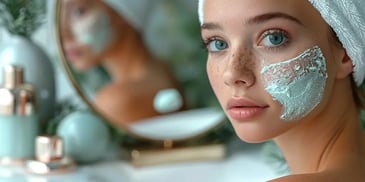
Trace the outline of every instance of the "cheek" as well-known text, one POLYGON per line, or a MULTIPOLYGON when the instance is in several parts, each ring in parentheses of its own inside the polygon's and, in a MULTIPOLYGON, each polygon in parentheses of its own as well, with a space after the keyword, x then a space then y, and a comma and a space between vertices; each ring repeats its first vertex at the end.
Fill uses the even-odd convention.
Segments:
POLYGON ((100 10, 100 11, 93 12, 86 16, 82 19, 78 21, 74 21, 71 25, 73 33, 79 42, 86 45, 91 47, 94 52, 98 54, 102 52, 109 45, 112 40, 113 30, 112 32, 112 27, 110 22, 110 18, 106 12, 100 10))
POLYGON ((92 68, 100 64, 101 60, 90 51, 85 51, 83 56, 81 56, 76 60, 72 61, 74 62, 73 64, 76 69, 80 71, 87 71, 92 68))
POLYGON ((221 69, 218 65, 211 63, 213 62, 208 60, 206 68, 208 77, 209 79, 210 84, 214 92, 218 98, 219 100, 223 85, 224 84, 221 77, 221 69))
POLYGON ((263 76, 266 91, 272 96, 274 100, 278 101, 283 107, 281 118, 286 121, 290 121, 299 120, 305 117, 322 101, 324 94, 325 84, 328 76, 326 62, 321 49, 317 46, 310 48, 300 55, 292 59, 263 67, 261 73, 263 76))

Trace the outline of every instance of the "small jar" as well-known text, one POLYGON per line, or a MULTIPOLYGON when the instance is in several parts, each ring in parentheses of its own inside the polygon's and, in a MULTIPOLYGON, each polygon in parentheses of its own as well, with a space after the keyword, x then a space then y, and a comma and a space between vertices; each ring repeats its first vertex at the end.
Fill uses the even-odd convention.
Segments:
POLYGON ((73 159, 69 157, 64 155, 64 146, 62 138, 58 136, 38 136, 35 143, 36 149, 36 154, 35 159, 29 160, 25 162, 26 169, 30 174, 41 175, 60 175, 73 172, 76 168, 76 164, 73 159))
POLYGON ((35 149, 34 145, 36 136, 39 134, 39 124, 37 114, 35 111, 35 93, 33 87, 30 85, 23 83, 23 69, 20 67, 10 65, 3 67, 4 80, 0 88, 0 164, 13 164, 22 163, 26 160, 34 157, 35 153, 35 149))

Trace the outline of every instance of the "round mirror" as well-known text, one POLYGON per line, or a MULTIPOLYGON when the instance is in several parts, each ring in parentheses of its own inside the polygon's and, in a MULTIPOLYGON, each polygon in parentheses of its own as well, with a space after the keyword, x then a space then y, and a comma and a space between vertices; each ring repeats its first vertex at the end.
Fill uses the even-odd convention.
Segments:
POLYGON ((160 141, 165 140, 181 141, 201 136, 222 124, 225 120, 225 115, 219 107, 211 90, 205 74, 205 50, 200 48, 200 29, 196 17, 196 2, 192 0, 181 0, 177 1, 163 0, 154 1, 146 0, 59 0, 56 4, 56 29, 59 51, 63 67, 72 83, 80 95, 92 110, 98 113, 110 123, 115 128, 141 138, 160 141))

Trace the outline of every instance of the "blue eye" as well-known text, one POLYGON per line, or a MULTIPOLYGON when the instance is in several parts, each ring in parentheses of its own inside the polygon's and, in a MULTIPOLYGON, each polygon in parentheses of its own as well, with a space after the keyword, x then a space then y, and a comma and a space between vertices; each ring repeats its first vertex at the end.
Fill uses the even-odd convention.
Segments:
POLYGON ((224 41, 223 40, 215 39, 216 40, 212 40, 207 43, 207 47, 209 51, 213 52, 217 52, 225 49, 228 48, 228 44, 224 41))
POLYGON ((83 7, 76 7, 72 9, 71 14, 75 17, 80 17, 84 15, 87 11, 87 9, 83 7))
POLYGON ((266 34, 262 40, 263 45, 267 47, 276 47, 286 43, 288 40, 288 38, 285 33, 284 33, 280 31, 276 31, 274 32, 270 32, 266 34))

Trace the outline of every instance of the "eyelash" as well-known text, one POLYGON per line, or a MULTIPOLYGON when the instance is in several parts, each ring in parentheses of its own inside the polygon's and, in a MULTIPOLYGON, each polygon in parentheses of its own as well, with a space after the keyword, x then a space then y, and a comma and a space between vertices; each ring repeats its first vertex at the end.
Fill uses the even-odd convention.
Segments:
POLYGON ((213 41, 218 40, 218 38, 216 37, 209 37, 211 38, 203 39, 202 40, 202 45, 201 45, 203 49, 208 50, 208 48, 209 44, 213 41))
MULTIPOLYGON (((209 48, 211 43, 214 41, 222 41, 226 43, 224 44, 227 44, 224 40, 216 36, 213 36, 206 39, 203 39, 202 42, 202 48, 204 49, 210 54, 220 53, 221 52, 225 50, 220 50, 216 51, 210 49, 212 48, 209 48)), ((229 47, 228 44, 227 46, 229 47)))
POLYGON ((201 48, 205 50, 209 50, 208 49, 207 47, 210 41, 209 39, 204 40, 206 39, 201 39, 201 48))
POLYGON ((287 38, 285 42, 282 44, 278 46, 274 46, 270 47, 264 46, 265 49, 272 51, 278 51, 287 47, 291 42, 291 38, 288 32, 284 30, 280 29, 268 29, 270 30, 266 30, 260 35, 262 35, 259 40, 258 42, 261 43, 263 39, 270 35, 274 34, 275 33, 281 33, 287 38))
MULTIPOLYGON (((268 29, 270 30, 265 30, 261 35, 258 42, 261 43, 262 40, 268 36, 271 35, 275 33, 281 33, 286 37, 286 41, 282 44, 281 45, 268 47, 269 46, 264 46, 264 48, 270 51, 278 51, 287 47, 291 42, 291 38, 288 32, 284 30, 280 29, 268 29)), ((201 47, 207 51, 209 51, 209 47, 208 49, 209 44, 213 41, 220 40, 219 38, 214 36, 215 37, 210 37, 206 39, 202 39, 201 47)))

